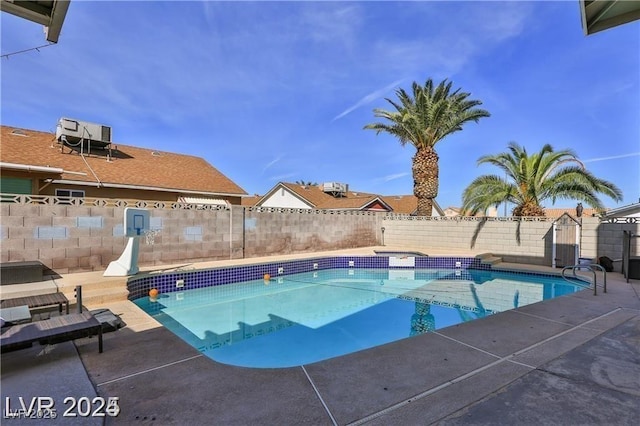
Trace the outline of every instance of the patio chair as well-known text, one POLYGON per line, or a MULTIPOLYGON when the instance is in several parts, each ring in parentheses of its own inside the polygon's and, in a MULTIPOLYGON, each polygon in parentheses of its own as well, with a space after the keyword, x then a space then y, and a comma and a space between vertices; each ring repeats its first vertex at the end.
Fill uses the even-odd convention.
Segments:
POLYGON ((56 293, 45 294, 39 295, 7 299, 0 301, 0 307, 5 308, 9 308, 24 305, 28 305, 30 309, 56 305, 58 305, 58 310, 61 315, 62 311, 62 306, 65 305, 66 310, 66 314, 69 314, 69 302, 63 293, 58 292, 56 293))
POLYGON ((31 346, 32 342, 39 342, 42 344, 52 344, 84 337, 98 336, 99 352, 103 353, 102 324, 89 312, 57 316, 49 319, 22 324, 14 325, 2 328, 0 336, 0 346, 2 352, 31 346))

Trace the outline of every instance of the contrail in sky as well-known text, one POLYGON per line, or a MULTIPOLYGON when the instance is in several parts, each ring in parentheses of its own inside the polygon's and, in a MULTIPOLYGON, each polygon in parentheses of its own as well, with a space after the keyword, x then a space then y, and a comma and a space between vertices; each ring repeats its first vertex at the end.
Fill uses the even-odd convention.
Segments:
POLYGON ((263 168, 263 172, 265 171, 279 161, 282 157, 280 156, 270 162, 263 168))
POLYGON ((381 178, 377 179, 377 180, 385 182, 388 182, 397 179, 401 178, 408 175, 410 173, 406 172, 404 173, 399 173, 385 176, 381 178))
POLYGON ((394 88, 398 86, 404 79, 396 81, 385 87, 377 90, 365 96, 353 105, 335 117, 334 117, 332 121, 335 121, 343 117, 352 112, 356 109, 362 106, 371 102, 380 97, 385 93, 394 88))
POLYGON ((640 152, 636 152, 634 153, 622 154, 620 155, 604 157, 595 158, 584 160, 582 160, 583 163, 587 163, 603 161, 631 157, 636 156, 640 156, 640 152))

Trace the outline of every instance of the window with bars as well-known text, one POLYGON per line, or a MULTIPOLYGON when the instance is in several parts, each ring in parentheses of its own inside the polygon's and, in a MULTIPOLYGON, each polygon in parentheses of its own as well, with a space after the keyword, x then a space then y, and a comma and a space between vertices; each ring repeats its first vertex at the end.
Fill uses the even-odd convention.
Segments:
POLYGON ((60 199, 58 204, 71 204, 71 202, 64 202, 65 198, 71 199, 72 198, 84 198, 85 194, 85 190, 62 189, 56 189, 55 193, 56 197, 60 199))

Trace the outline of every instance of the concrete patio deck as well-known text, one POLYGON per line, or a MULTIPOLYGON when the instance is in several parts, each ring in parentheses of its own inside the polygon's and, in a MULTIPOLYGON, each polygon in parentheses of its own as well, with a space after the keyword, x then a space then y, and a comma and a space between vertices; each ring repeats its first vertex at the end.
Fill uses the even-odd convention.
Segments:
MULTIPOLYGON (((50 346, 39 346, 2 355, 2 424, 96 424, 337 425, 519 424, 596 425, 625 425, 640 424, 640 281, 626 282, 620 274, 609 273, 608 293, 595 296, 588 290, 523 307, 363 351, 307 365, 281 369, 251 369, 220 364, 202 355, 126 300, 105 305, 115 313, 121 314, 128 327, 104 335, 104 353, 98 354, 96 337, 50 346), (118 397, 120 412, 116 417, 63 417, 65 397, 98 397, 118 397), (53 397, 59 418, 52 420, 24 420, 5 418, 7 397, 15 410, 19 396, 28 401, 35 396, 53 397)), ((550 268, 503 264, 499 266, 550 271, 550 268)), ((66 276, 62 278, 70 285, 79 277, 66 276)), ((248 259, 255 263, 266 259, 248 259)))

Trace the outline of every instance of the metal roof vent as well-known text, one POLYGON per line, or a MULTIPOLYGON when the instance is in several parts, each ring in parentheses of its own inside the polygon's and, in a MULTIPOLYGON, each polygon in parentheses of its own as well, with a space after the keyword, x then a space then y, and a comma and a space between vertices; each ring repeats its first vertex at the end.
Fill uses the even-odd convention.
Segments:
POLYGON ((13 130, 12 130, 11 134, 17 136, 27 137, 28 135, 21 129, 15 129, 13 130))

